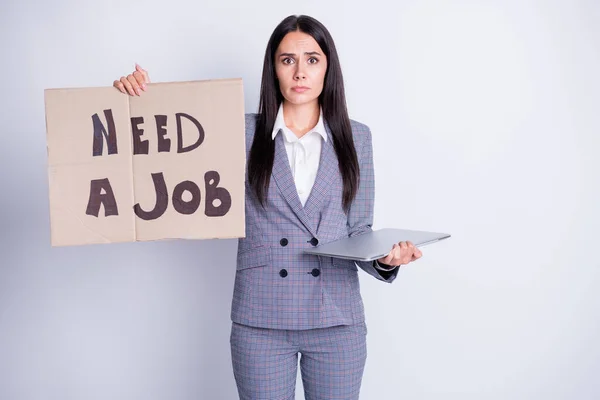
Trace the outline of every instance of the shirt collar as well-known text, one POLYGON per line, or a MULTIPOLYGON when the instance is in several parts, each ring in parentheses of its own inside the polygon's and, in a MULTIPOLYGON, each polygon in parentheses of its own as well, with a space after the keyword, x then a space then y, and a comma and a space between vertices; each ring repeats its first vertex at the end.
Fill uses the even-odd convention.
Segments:
MULTIPOLYGON (((291 141, 297 138, 294 133, 289 130, 285 124, 283 113, 283 101, 279 107, 278 113, 275 122, 272 134, 272 139, 275 139, 279 131, 282 130, 287 141, 291 141)), ((321 135, 325 143, 328 140, 323 119, 322 109, 320 109, 320 114, 319 119, 316 126, 307 133, 316 132, 321 135)))

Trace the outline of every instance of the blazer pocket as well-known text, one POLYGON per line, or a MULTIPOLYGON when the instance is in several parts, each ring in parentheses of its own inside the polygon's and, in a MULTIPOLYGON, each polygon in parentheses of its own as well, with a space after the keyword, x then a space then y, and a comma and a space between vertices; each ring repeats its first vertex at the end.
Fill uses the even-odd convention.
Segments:
POLYGON ((237 258, 237 270, 241 270, 258 267, 269 265, 271 262, 271 251, 270 247, 266 246, 258 246, 238 253, 237 258))

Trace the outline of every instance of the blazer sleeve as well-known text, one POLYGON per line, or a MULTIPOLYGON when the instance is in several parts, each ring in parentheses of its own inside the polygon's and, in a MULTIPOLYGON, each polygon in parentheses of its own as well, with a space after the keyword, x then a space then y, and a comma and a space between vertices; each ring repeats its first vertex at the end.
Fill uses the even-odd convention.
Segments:
MULTIPOLYGON (((357 148, 360 173, 359 187, 355 198, 351 205, 348 215, 347 223, 350 237, 357 236, 372 231, 374 207, 375 185, 373 158, 372 138, 371 133, 369 128, 365 126, 366 133, 362 142, 357 148)), ((398 273, 398 267, 389 271, 385 271, 375 268, 375 262, 355 261, 356 265, 375 278, 384 282, 390 283, 394 281, 398 273)), ((389 245, 391 250, 392 244, 389 245)))

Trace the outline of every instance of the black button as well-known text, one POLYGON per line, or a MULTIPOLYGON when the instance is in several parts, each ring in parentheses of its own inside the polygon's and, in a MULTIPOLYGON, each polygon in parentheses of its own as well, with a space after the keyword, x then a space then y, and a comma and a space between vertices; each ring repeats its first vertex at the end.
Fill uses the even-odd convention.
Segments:
POLYGON ((320 274, 320 270, 316 268, 315 268, 311 271, 311 275, 314 277, 318 277, 320 274))
POLYGON ((281 269, 279 273, 279 275, 283 278, 285 278, 288 274, 287 270, 285 269, 281 269))
POLYGON ((313 237, 310 241, 310 242, 313 246, 317 246, 319 242, 318 239, 313 237))
POLYGON ((280 245, 285 247, 286 246, 288 245, 288 239, 286 238, 282 238, 280 241, 280 245))

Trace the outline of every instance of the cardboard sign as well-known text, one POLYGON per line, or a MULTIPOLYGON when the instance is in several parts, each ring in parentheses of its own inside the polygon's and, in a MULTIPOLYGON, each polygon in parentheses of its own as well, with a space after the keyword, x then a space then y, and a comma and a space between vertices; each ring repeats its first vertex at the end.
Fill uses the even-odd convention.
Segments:
POLYGON ((113 87, 45 90, 51 232, 51 245, 57 246, 170 239, 242 238, 245 234, 244 196, 245 154, 243 85, 241 79, 220 80, 150 84, 140 97, 125 95, 113 87))

